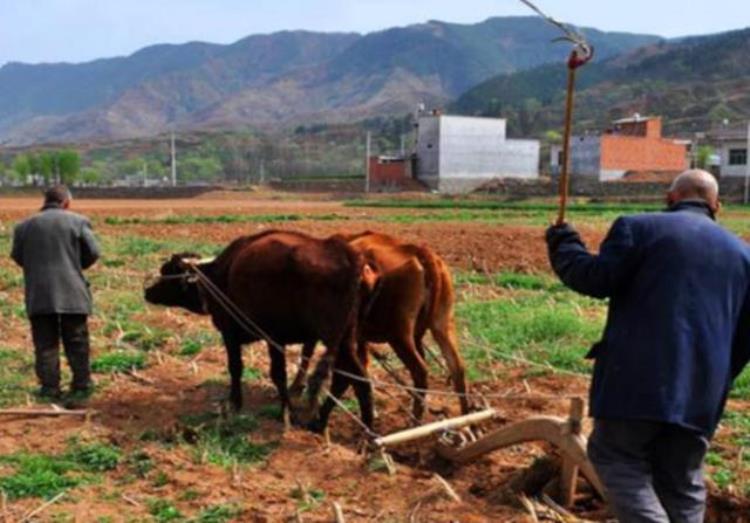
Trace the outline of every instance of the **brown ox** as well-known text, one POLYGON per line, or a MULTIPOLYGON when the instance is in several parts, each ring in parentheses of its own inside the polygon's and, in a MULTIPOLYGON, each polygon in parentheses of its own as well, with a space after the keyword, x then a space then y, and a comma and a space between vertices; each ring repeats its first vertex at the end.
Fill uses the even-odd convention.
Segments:
MULTIPOLYGON (((272 379, 279 393, 285 415, 290 407, 283 345, 321 339, 327 350, 311 380, 310 390, 311 408, 314 409, 321 384, 334 366, 361 378, 366 378, 366 369, 356 356, 355 331, 362 295, 371 292, 373 280, 365 277, 369 272, 362 255, 340 238, 319 240, 300 233, 279 231, 269 231, 235 240, 213 261, 197 265, 198 269, 240 309, 243 314, 263 330, 276 344, 269 344, 272 379)), ((155 283, 145 290, 145 299, 152 304, 181 307, 200 314, 209 314, 215 326, 221 333, 226 348, 231 379, 230 399, 236 410, 242 407, 241 379, 243 367, 241 348, 243 344, 262 340, 263 336, 242 327, 208 290, 208 286, 191 272, 183 254, 174 256, 161 267, 161 275, 155 283)), ((370 384, 334 373, 330 392, 339 397, 352 383, 359 403, 363 422, 371 428, 373 420, 370 384)), ((318 417, 311 425, 312 429, 323 430, 334 404, 330 397, 320 410, 318 417)))
MULTIPOLYGON (((454 291, 450 272, 446 264, 429 248, 403 242, 388 235, 368 231, 360 234, 343 236, 358 252, 376 264, 380 278, 378 291, 359 325, 359 357, 367 366, 368 358, 367 342, 389 343, 410 373, 416 388, 427 389, 428 370, 423 342, 424 334, 429 330, 439 347, 449 369, 454 389, 459 394, 462 413, 468 412, 469 404, 466 394, 465 365, 457 346, 454 318, 454 291)), ((309 343, 304 346, 299 370, 292 389, 301 389, 315 344, 309 343)), ((412 412, 418 420, 424 412, 424 392, 415 395, 412 412)))

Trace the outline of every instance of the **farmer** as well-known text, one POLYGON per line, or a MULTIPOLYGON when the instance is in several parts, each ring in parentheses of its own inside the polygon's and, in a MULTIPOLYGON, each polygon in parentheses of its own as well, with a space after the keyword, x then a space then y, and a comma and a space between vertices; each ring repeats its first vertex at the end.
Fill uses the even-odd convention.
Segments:
POLYGON ((587 357, 595 360, 589 405, 595 426, 588 445, 589 456, 606 488, 611 508, 621 522, 704 522, 706 494, 702 468, 708 445, 723 411, 729 388, 750 357, 750 247, 714 222, 720 207, 716 179, 706 171, 692 170, 679 175, 668 192, 666 212, 619 218, 613 225, 596 256, 589 253, 575 230, 569 225, 552 226, 546 234, 552 268, 567 286, 590 297, 609 298, 609 313, 602 340, 594 345, 587 357))
POLYGON ((92 308, 91 292, 82 271, 92 266, 100 255, 89 220, 68 210, 71 202, 71 194, 65 186, 59 185, 47 190, 44 195, 44 204, 41 211, 18 225, 15 230, 11 257, 24 270, 26 311, 30 320, 35 353, 35 370, 41 386, 39 393, 41 397, 56 398, 61 397, 60 380, 59 347, 61 339, 72 374, 71 392, 80 395, 89 394, 91 387, 87 318, 92 308))

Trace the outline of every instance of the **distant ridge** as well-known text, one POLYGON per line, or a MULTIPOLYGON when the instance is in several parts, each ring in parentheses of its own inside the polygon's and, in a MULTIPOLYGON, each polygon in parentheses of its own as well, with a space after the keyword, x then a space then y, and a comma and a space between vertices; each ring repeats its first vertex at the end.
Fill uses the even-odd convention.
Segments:
MULTIPOLYGON (((635 113, 663 115, 667 132, 685 135, 722 125, 725 120, 734 121, 750 119, 750 28, 718 34, 659 42, 607 59, 599 59, 582 70, 579 76, 575 123, 579 129, 602 129, 615 119, 635 113)), ((510 132, 538 136, 548 130, 559 128, 562 117, 565 74, 564 68, 548 65, 524 71, 494 77, 465 92, 450 108, 463 114, 504 115, 511 118, 510 132)))
MULTIPOLYGON (((507 17, 466 25, 435 21, 365 34, 292 31, 250 36, 229 45, 194 42, 182 45, 153 45, 126 57, 102 59, 80 64, 7 64, 0 69, 0 141, 11 144, 114 139, 150 136, 171 129, 209 129, 282 128, 308 122, 337 122, 382 115, 399 115, 413 110, 417 103, 444 104, 479 83, 497 74, 521 71, 564 58, 566 47, 550 43, 558 33, 537 17, 507 17)), ((661 41, 656 36, 606 32, 583 28, 603 58, 661 41)))

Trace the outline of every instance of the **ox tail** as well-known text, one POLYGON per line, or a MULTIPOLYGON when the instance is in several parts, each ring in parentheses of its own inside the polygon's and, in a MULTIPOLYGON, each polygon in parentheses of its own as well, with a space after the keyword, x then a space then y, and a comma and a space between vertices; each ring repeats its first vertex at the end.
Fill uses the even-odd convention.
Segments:
POLYGON ((428 296, 422 314, 426 315, 423 319, 439 347, 448 367, 455 391, 460 394, 459 399, 462 413, 466 413, 471 409, 467 394, 466 371, 465 363, 458 347, 454 316, 455 293, 450 270, 440 257, 427 248, 421 247, 415 253, 425 269, 425 274, 428 296))

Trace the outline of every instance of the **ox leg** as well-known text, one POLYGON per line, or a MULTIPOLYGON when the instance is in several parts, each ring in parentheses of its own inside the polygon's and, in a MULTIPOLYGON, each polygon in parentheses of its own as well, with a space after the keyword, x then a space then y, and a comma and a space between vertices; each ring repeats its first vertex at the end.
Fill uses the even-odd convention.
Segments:
POLYGON ((335 350, 332 351, 329 346, 326 346, 326 352, 316 366, 315 370, 309 380, 307 389, 308 405, 308 414, 314 417, 317 413, 318 407, 318 397, 324 381, 330 376, 336 354, 335 350))
MULTIPOLYGON (((314 432, 321 433, 326 429, 331 412, 335 406, 335 403, 329 396, 321 407, 318 414, 317 418, 308 425, 309 429, 314 432)), ((346 392, 351 380, 346 377, 334 372, 331 383, 330 394, 339 399, 346 392)), ((338 369, 342 365, 337 365, 338 369)))
MULTIPOLYGON (((360 407, 360 416, 363 422, 369 429, 373 429, 374 413, 372 397, 372 386, 368 379, 367 371, 354 353, 343 349, 337 362, 336 368, 344 371, 357 377, 357 379, 344 376, 334 371, 330 393, 339 400, 350 384, 352 385, 360 407)), ((314 430, 322 431, 327 425, 330 414, 336 404, 329 396, 322 406, 314 430)))
POLYGON ((439 347, 449 369, 455 392, 461 394, 460 399, 461 412, 466 415, 470 410, 470 404, 467 396, 466 373, 466 369, 464 361, 458 349, 455 332, 455 328, 452 319, 442 322, 431 329, 432 335, 439 347))
POLYGON ((278 392, 280 400, 282 412, 282 418, 286 429, 290 428, 290 404, 287 386, 287 378, 285 354, 277 347, 268 344, 269 357, 271 361, 270 376, 278 392))
POLYGON ((304 344, 300 357, 299 367, 291 388, 289 390, 290 395, 295 396, 300 396, 304 388, 307 374, 314 351, 316 346, 316 342, 309 342, 304 344))
POLYGON ((240 411, 243 403, 242 394, 242 375, 243 371, 242 350, 242 344, 234 334, 227 332, 223 332, 222 335, 227 353, 228 363, 228 367, 231 381, 230 388, 230 401, 235 411, 240 411))
MULTIPOLYGON (((360 407, 360 415, 363 422, 368 428, 372 430, 374 425, 374 413, 373 390, 367 370, 366 363, 354 356, 354 353, 348 353, 350 372, 362 379, 350 379, 352 385, 360 407)), ((365 351, 367 346, 365 345, 365 351)))
POLYGON ((404 364, 408 370, 412 378, 415 387, 422 390, 414 393, 413 402, 413 414, 416 419, 420 420, 424 412, 426 389, 428 385, 428 368, 426 363, 419 353, 412 337, 408 336, 402 339, 397 339, 391 340, 390 344, 399 358, 404 364))

